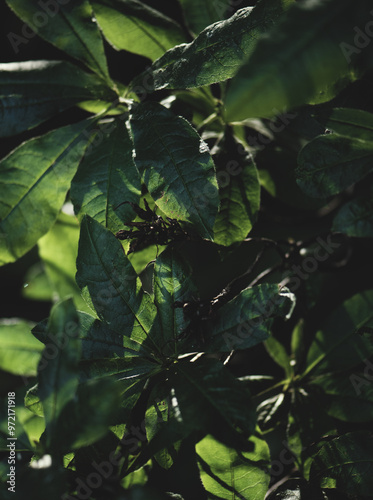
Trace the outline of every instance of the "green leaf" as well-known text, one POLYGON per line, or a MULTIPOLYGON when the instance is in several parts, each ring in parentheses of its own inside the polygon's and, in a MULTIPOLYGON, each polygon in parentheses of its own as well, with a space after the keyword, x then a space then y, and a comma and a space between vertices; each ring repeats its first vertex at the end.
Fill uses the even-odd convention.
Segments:
POLYGON ((131 221, 135 215, 130 205, 123 205, 116 210, 116 207, 125 201, 139 203, 141 191, 140 177, 132 157, 132 143, 122 116, 102 125, 97 129, 96 135, 86 152, 71 185, 71 196, 76 213, 81 217, 87 214, 115 233, 123 226, 123 221, 131 221))
POLYGON ((317 332, 307 354, 307 367, 303 375, 318 374, 325 372, 331 372, 350 369, 368 357, 373 353, 373 345, 369 340, 356 333, 358 329, 362 327, 372 319, 373 296, 373 291, 365 291, 350 298, 332 312, 324 322, 321 329, 317 332))
POLYGON ((89 310, 75 281, 76 265, 76 260, 78 252, 79 226, 75 217, 68 215, 64 213, 60 213, 56 222, 50 231, 38 241, 39 255, 44 264, 47 275, 53 290, 54 300, 62 300, 69 296, 73 296, 76 307, 80 310, 87 311, 89 310))
MULTIPOLYGON (((93 16, 92 8, 88 0, 77 0, 66 2, 62 5, 58 3, 46 3, 43 9, 38 0, 6 0, 9 7, 40 36, 60 49, 66 52, 71 56, 83 62, 103 79, 110 84, 110 79, 101 35, 93 16)), ((19 51, 18 46, 21 42, 12 38, 14 50, 19 51)))
POLYGON ((373 140, 373 114, 359 109, 343 108, 334 108, 331 110, 322 110, 318 112, 316 111, 315 115, 318 121, 333 132, 342 136, 359 139, 363 141, 372 142, 373 140))
POLYGON ((44 267, 40 261, 30 267, 27 271, 24 279, 24 283, 22 291, 22 296, 30 300, 41 301, 52 301, 53 297, 53 290, 51 284, 44 268, 44 267))
POLYGON ((307 0, 293 5, 274 28, 258 42, 253 53, 238 72, 229 89, 226 99, 228 121, 259 117, 271 117, 284 110, 311 102, 315 98, 319 98, 326 92, 326 99, 333 97, 333 84, 342 79, 349 80, 354 78, 352 67, 348 64, 352 58, 347 57, 343 49, 343 44, 350 44, 354 46, 355 26, 365 26, 370 4, 365 0, 359 0, 353 4, 350 0, 307 0))
POLYGON ((4 319, 0 321, 0 368, 15 375, 35 376, 37 372, 37 365, 40 359, 43 346, 31 333, 32 324, 26 321, 18 319, 4 319))
POLYGON ((75 400, 70 401, 62 411, 58 419, 58 433, 55 437, 54 446, 66 452, 76 448, 85 447, 97 441, 109 432, 109 427, 115 420, 121 401, 121 386, 113 380, 105 379, 93 380, 79 386, 75 400))
POLYGON ((187 26, 193 33, 197 34, 210 25, 226 17, 226 15, 231 9, 229 0, 205 0, 204 2, 200 2, 197 0, 179 0, 182 7, 187 26))
POLYGON ((83 154, 90 135, 91 119, 68 126, 50 132, 43 136, 23 143, 0 162, 0 236, 0 265, 15 261, 33 247, 39 238, 49 230, 55 221, 65 199, 72 178, 83 154))
POLYGON ((63 410, 69 402, 75 398, 78 385, 78 366, 81 345, 77 336, 79 329, 79 321, 73 301, 69 299, 56 305, 52 308, 48 323, 48 332, 55 340, 54 349, 50 349, 52 344, 47 345, 44 350, 38 368, 39 387, 38 392, 43 405, 46 426, 45 437, 47 449, 51 449, 54 441, 58 439, 58 420, 63 410))
POLYGON ((218 244, 228 246, 247 237, 256 219, 260 203, 260 187, 257 170, 253 158, 246 149, 227 132, 217 155, 214 159, 217 166, 217 177, 219 188, 220 208, 214 225, 214 241, 218 244))
POLYGON ((267 491, 270 478, 270 456, 268 447, 265 441, 260 437, 255 435, 251 437, 249 442, 253 445, 253 451, 248 452, 246 451, 241 452, 233 448, 231 448, 217 441, 210 435, 208 435, 196 445, 196 449, 201 475, 202 482, 210 498, 215 498, 231 500, 264 500, 267 491))
POLYGON ((276 339, 275 337, 271 336, 264 343, 266 349, 269 354, 276 363, 281 367, 282 367, 287 377, 290 377, 292 370, 289 356, 283 344, 276 339))
POLYGON ((327 197, 339 193, 354 183, 358 181, 372 171, 373 147, 373 140, 369 142, 352 137, 352 138, 345 137, 334 134, 327 134, 329 135, 320 136, 308 143, 300 152, 298 158, 298 167, 296 170, 297 182, 299 186, 307 195, 318 198, 327 197))
POLYGON ((191 271, 181 259, 175 250, 169 247, 156 259, 154 271, 154 296, 161 324, 163 341, 164 345, 163 352, 171 351, 175 353, 180 350, 177 344, 180 335, 187 326, 182 308, 173 307, 175 302, 179 301, 181 302, 190 299, 191 294, 196 290, 191 280, 191 271), (173 346, 169 344, 173 341, 173 346))
POLYGON ((156 313, 156 309, 149 295, 142 290, 138 277, 128 259, 123 252, 122 246, 112 233, 92 218, 85 216, 82 222, 78 256, 76 281, 83 292, 83 296, 96 311, 100 319, 108 324, 110 328, 120 332, 124 335, 139 343, 144 343, 155 352, 159 352, 159 347, 156 342, 158 332, 153 324, 156 313))
POLYGON ((11 63, 0 63, 0 137, 5 137, 15 135, 35 126, 62 111, 80 102, 95 99, 106 99, 111 101, 116 98, 116 94, 103 84, 101 80, 94 75, 86 73, 77 67, 65 61, 42 61, 11 63))
POLYGON ((186 41, 182 28, 172 19, 143 3, 136 0, 94 0, 92 3, 95 15, 106 39, 118 50, 126 50, 149 58, 153 60, 157 59, 169 49, 177 45, 186 41))
POLYGON ((295 301, 295 297, 285 289, 280 290, 277 284, 264 284, 245 289, 241 293, 219 309, 218 309, 213 322, 212 338, 208 345, 208 351, 213 352, 221 351, 226 352, 235 349, 246 349, 255 345, 267 339, 270 334, 269 325, 271 324, 272 318, 278 316, 287 317, 291 314, 295 301))
POLYGON ((219 203, 214 164, 207 146, 194 129, 185 119, 176 116, 170 111, 156 102, 149 102, 134 106, 130 118, 130 123, 134 141, 135 151, 135 161, 150 193, 155 202, 166 216, 191 222, 203 237, 212 239, 212 231, 219 203))
POLYGON ((373 487, 373 439, 371 434, 363 431, 357 431, 348 433, 333 440, 325 444, 314 458, 311 468, 310 479, 320 483, 321 487, 332 488, 336 488, 353 495, 371 495, 373 487))
POLYGON ((170 378, 170 382, 174 388, 172 404, 177 420, 190 430, 202 430, 211 434, 225 444, 232 444, 232 439, 236 439, 235 443, 237 446, 239 436, 249 437, 253 433, 255 426, 255 410, 250 400, 250 395, 243 384, 235 379, 223 365, 218 360, 203 358, 197 362, 181 361, 177 363, 173 369, 174 373, 170 378), (239 428, 243 434, 238 433, 239 428))
POLYGON ((241 9, 229 19, 209 26, 191 43, 178 46, 170 50, 155 62, 149 69, 134 80, 133 86, 141 86, 148 92, 153 90, 168 89, 183 89, 203 86, 227 80, 235 74, 241 64, 253 50, 261 33, 267 30, 282 13, 287 6, 293 0, 270 0, 270 2, 262 0, 256 8, 249 7, 241 9))
POLYGON ((361 238, 368 237, 373 238, 373 189, 369 195, 359 197, 345 204, 337 213, 333 221, 332 230, 338 232, 340 232, 352 237, 357 237, 361 238))
POLYGON ((369 422, 373 420, 373 385, 371 381, 367 379, 363 373, 354 373, 349 375, 333 376, 328 375, 315 378, 311 384, 321 388, 326 397, 323 405, 329 415, 340 420, 351 422, 369 422))

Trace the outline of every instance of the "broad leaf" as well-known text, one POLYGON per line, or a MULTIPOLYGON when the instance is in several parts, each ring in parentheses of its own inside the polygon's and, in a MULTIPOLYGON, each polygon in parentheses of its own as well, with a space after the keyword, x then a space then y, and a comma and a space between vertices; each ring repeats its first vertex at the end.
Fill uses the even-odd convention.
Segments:
POLYGON ((75 281, 76 267, 76 261, 78 250, 79 230, 79 226, 75 217, 60 213, 56 222, 50 231, 38 241, 39 255, 43 262, 48 278, 53 289, 53 300, 61 300, 67 298, 67 296, 73 296, 75 305, 79 310, 88 311, 88 308, 75 281))
POLYGON ((135 149, 135 162, 146 185, 152 197, 161 210, 169 217, 191 222, 203 237, 212 239, 212 231, 219 203, 214 164, 207 146, 194 129, 185 119, 176 116, 160 104, 153 102, 134 105, 130 118, 130 123, 132 131, 135 149))
POLYGON ((343 108, 334 108, 331 110, 322 110, 318 112, 315 112, 315 117, 320 123, 333 132, 339 135, 353 138, 357 138, 363 141, 373 142, 373 114, 359 109, 343 108))
POLYGON ((357 333, 357 330, 372 320, 373 295, 373 291, 365 291, 350 298, 330 314, 323 324, 321 329, 316 334, 307 354, 307 367, 303 375, 318 374, 349 369, 353 367, 370 356, 373 352, 373 346, 369 339, 365 338, 357 333))
POLYGON ((18 375, 31 376, 35 376, 37 372, 37 365, 40 359, 43 346, 31 333, 32 324, 26 321, 18 319, 4 319, 0 321, 0 343, 1 347, 0 354, 0 368, 5 371, 18 375))
POLYGON ((329 135, 319 136, 306 145, 300 152, 298 158, 298 167, 296 170, 297 181, 299 186, 307 195, 320 198, 330 196, 338 193, 342 191, 365 176, 372 171, 373 147, 373 136, 371 141, 360 140, 358 137, 345 137, 334 134, 327 134, 329 135))
POLYGON ((252 157, 239 142, 227 133, 218 153, 214 158, 216 166, 216 173, 219 189, 220 205, 214 228, 214 241, 218 244, 228 246, 236 242, 241 241, 248 235, 256 219, 260 203, 260 186, 256 167, 252 157))
POLYGON ((181 302, 189 300, 195 289, 190 277, 191 271, 172 248, 168 248, 156 259, 154 271, 154 296, 161 324, 163 341, 163 353, 170 352, 175 354, 180 350, 177 344, 179 338, 187 326, 182 307, 174 307, 175 302, 181 302))
POLYGON ((227 14, 231 9, 229 0, 205 0, 203 3, 198 0, 179 0, 182 7, 186 23, 189 28, 193 33, 197 34, 210 25, 225 18, 227 14))
MULTIPOLYGON (((104 358, 129 358, 141 355, 145 357, 150 357, 150 353, 140 344, 123 335, 123 331, 117 331, 113 330, 106 324, 92 316, 84 312, 78 311, 79 322, 80 326, 77 336, 81 341, 81 356, 82 360, 96 360, 104 358)), ((33 335, 39 340, 45 344, 47 344, 54 340, 47 331, 47 320, 44 320, 35 326, 32 330, 33 335)))
POLYGON ((209 26, 191 43, 178 46, 170 50, 160 58, 154 62, 151 68, 134 80, 133 85, 148 91, 164 89, 183 89, 203 86, 227 80, 235 74, 241 64, 253 50, 261 33, 269 29, 292 0, 274 0, 266 1, 262 0, 256 8, 249 7, 241 9, 229 19, 209 26))
POLYGON ((324 376, 315 378, 312 384, 322 389, 326 396, 323 406, 332 417, 345 421, 352 422, 371 422, 373 419, 373 385, 371 379, 369 379, 362 373, 354 373, 349 375, 347 374, 336 376, 324 376))
POLYGON ((102 99, 110 101, 116 99, 116 94, 103 84, 99 78, 92 74, 87 73, 65 61, 29 61, 16 63, 0 63, 0 137, 12 136, 33 127, 62 111, 80 102, 95 99, 102 99))
MULTIPOLYGON (((104 80, 110 82, 105 54, 100 32, 96 23, 93 18, 92 8, 88 0, 77 0, 60 3, 56 2, 47 2, 43 8, 38 0, 7 0, 9 7, 40 36, 60 49, 66 52, 71 56, 83 62, 104 80)), ((16 35, 10 40, 17 53, 18 46, 29 41, 16 35)))
POLYGON ((355 26, 365 26, 370 4, 365 0, 354 2, 350 0, 308 0, 294 4, 273 30, 260 40, 251 56, 238 72, 227 93, 227 119, 231 121, 257 117, 271 117, 284 110, 308 103, 323 96, 326 91, 326 100, 333 97, 333 85, 340 79, 348 80, 353 78, 352 68, 349 63, 352 58, 345 55, 342 44, 354 46, 355 26))
POLYGON ((39 238, 47 232, 55 221, 64 201, 72 179, 90 136, 90 131, 93 121, 87 120, 52 131, 43 136, 26 142, 21 145, 0 162, 0 234, 5 235, 0 240, 0 264, 12 262, 20 257, 34 246, 39 238))
POLYGON ((233 448, 231 448, 215 440, 212 436, 208 435, 196 445, 196 451, 198 455, 198 461, 200 469, 202 482, 210 498, 215 498, 231 500, 264 500, 267 491, 270 478, 270 456, 268 447, 265 441, 255 435, 251 437, 249 442, 253 445, 253 451, 245 451, 241 452, 233 448))
POLYGON ((310 477, 311 480, 320 483, 322 487, 331 488, 337 488, 352 495, 370 496, 373 488, 373 439, 371 433, 360 431, 348 433, 333 440, 325 444, 314 458, 311 468, 310 477))
POLYGON ((195 363, 184 361, 178 362, 173 369, 174 375, 169 379, 174 389, 172 404, 176 418, 189 430, 201 430, 212 435, 226 444, 238 445, 239 436, 248 438, 255 429, 255 410, 250 401, 250 395, 243 384, 235 379, 221 363, 212 359, 202 359, 195 363), (238 428, 242 433, 238 434, 238 428))
POLYGON ((294 306, 295 296, 284 289, 280 291, 278 285, 274 284, 264 284, 245 289, 237 296, 219 309, 213 321, 212 337, 207 350, 211 352, 221 351, 225 352, 234 349, 245 349, 253 346, 267 339, 270 334, 269 326, 273 318, 277 316, 284 317, 289 317, 294 306))
POLYGON ((77 335, 79 328, 79 319, 72 301, 69 299, 56 305, 52 309, 48 324, 48 332, 55 340, 55 344, 47 344, 43 352, 38 368, 38 374, 39 386, 38 393, 42 402, 46 426, 45 437, 47 449, 51 447, 53 442, 58 438, 58 420, 67 404, 75 398, 78 385, 78 366, 81 345, 77 335))
POLYGON ((333 231, 340 232, 352 237, 357 237, 361 238, 368 237, 373 238, 373 189, 370 195, 359 197, 345 204, 338 212, 333 221, 333 225, 332 227, 333 231))
POLYGON ((69 451, 76 448, 85 447, 97 441, 108 433, 110 424, 114 423, 121 401, 121 389, 119 384, 112 380, 107 379, 90 381, 80 386, 79 387, 75 399, 69 402, 62 411, 58 419, 58 430, 54 437, 53 446, 59 450, 69 451))
POLYGON ((290 358, 283 344, 276 339, 275 337, 271 336, 264 343, 265 347, 269 354, 276 363, 281 367, 282 367, 287 377, 291 376, 292 370, 290 360, 290 358))
POLYGON ((104 124, 99 127, 93 140, 86 152, 71 185, 71 196, 76 213, 81 217, 87 214, 115 233, 123 226, 123 221, 130 221, 136 215, 129 204, 123 205, 117 209, 118 205, 126 201, 139 204, 141 189, 140 177, 132 157, 132 150, 133 146, 122 116, 104 124))
POLYGON ((155 60, 161 56, 169 49, 181 43, 185 42, 185 35, 181 27, 175 21, 144 3, 136 0, 94 0, 92 3, 95 15, 105 37, 115 48, 129 51, 149 58, 155 60))
POLYGON ((108 324, 110 328, 120 332, 124 335, 139 343, 143 342, 157 353, 159 349, 155 341, 157 333, 153 324, 156 314, 156 310, 149 295, 143 292, 138 277, 128 259, 123 252, 122 246, 112 233, 89 216, 85 216, 82 222, 78 256, 76 280, 83 293, 84 298, 94 307, 100 319, 108 324))

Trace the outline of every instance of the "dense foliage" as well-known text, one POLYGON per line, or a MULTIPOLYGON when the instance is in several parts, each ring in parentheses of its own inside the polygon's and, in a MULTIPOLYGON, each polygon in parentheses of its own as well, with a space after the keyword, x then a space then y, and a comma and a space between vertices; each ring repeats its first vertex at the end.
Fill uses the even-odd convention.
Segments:
POLYGON ((21 31, 6 34, 16 57, 39 36, 57 48, 60 59, 0 63, 0 136, 18 141, 18 146, 0 160, 0 265, 12 270, 37 248, 38 257, 25 276, 24 298, 51 303, 50 317, 36 323, 21 314, 0 321, 0 367, 4 380, 0 419, 0 498, 121 500, 130 499, 372 499, 373 485, 373 297, 371 264, 373 228, 373 10, 369 0, 261 0, 251 2, 220 0, 165 2, 129 0, 5 0, 9 8, 22 20, 21 31), (141 70, 127 79, 133 60, 141 70), (114 60, 124 69, 122 79, 110 62, 114 60))

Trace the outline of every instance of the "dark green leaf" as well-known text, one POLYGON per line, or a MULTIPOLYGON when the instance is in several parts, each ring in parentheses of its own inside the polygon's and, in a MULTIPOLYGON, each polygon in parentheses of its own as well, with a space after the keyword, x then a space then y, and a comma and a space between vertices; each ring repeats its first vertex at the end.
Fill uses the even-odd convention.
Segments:
POLYGON ((58 432, 54 437, 54 446, 66 452, 78 448, 89 445, 97 441, 109 431, 109 425, 113 423, 120 407, 121 399, 121 386, 113 380, 103 379, 101 380, 93 380, 79 386, 75 399, 65 406, 58 419, 58 432))
POLYGON ((359 109, 343 108, 334 108, 328 112, 328 110, 317 112, 315 114, 316 118, 327 128, 339 135, 352 138, 357 138, 363 141, 372 142, 373 140, 373 114, 359 109))
POLYGON ((182 28, 173 20, 142 2, 135 0, 94 0, 92 3, 95 15, 106 39, 117 49, 126 50, 147 57, 153 60, 158 58, 169 49, 177 45, 186 41, 182 28))
POLYGON ((78 256, 76 281, 82 290, 84 298, 94 307, 100 319, 107 323, 112 330, 120 331, 124 335, 139 343, 144 342, 156 352, 160 349, 154 341, 155 330, 152 326, 156 315, 156 309, 149 295, 143 292, 137 275, 128 259, 123 252, 122 246, 112 233, 92 218, 85 216, 82 222, 78 256))
POLYGON ((332 312, 324 322, 321 329, 317 332, 307 354, 307 367, 303 375, 320 374, 327 372, 345 370, 351 368, 370 356, 373 352, 373 346, 370 341, 357 333, 358 329, 371 321, 373 304, 373 291, 365 291, 350 298, 332 312))
POLYGON ((110 101, 116 99, 116 94, 103 84, 101 80, 94 75, 85 72, 65 61, 41 61, 31 61, 15 63, 0 63, 0 137, 12 136, 33 127, 77 103, 93 99, 105 99, 110 101))
POLYGON ((39 341, 35 339, 31 333, 32 324, 26 321, 18 319, 4 319, 0 321, 0 368, 5 371, 18 375, 35 376, 37 372, 37 365, 41 356, 43 345, 39 341))
MULTIPOLYGON (((46 40, 75 58, 83 62, 103 79, 110 83, 106 59, 100 32, 93 16, 92 8, 88 0, 76 0, 62 3, 46 3, 44 9, 38 0, 7 0, 9 7, 39 35, 46 40)), ((20 40, 14 37, 12 44, 15 51, 19 51, 18 44, 27 43, 27 39, 20 40)))
POLYGON ((373 189, 370 195, 359 197, 345 204, 338 212, 333 221, 333 225, 332 227, 333 231, 340 232, 352 237, 357 237, 361 238, 368 237, 373 238, 373 189))
POLYGON ((285 317, 290 315, 294 305, 295 297, 285 289, 280 290, 277 284, 264 284, 245 289, 237 296, 219 309, 213 322, 213 336, 208 346, 208 350, 213 352, 220 351, 226 352, 235 349, 245 349, 253 346, 267 339, 270 334, 269 326, 273 317, 280 316, 285 317))
POLYGON ((227 14, 231 9, 229 0, 206 0, 203 2, 196 0, 179 0, 182 7, 185 19, 188 27, 193 33, 197 34, 210 25, 220 20, 225 18, 227 14))
POLYGON ((214 239, 217 244, 228 246, 236 242, 241 241, 248 235, 256 219, 260 203, 260 187, 257 170, 253 158, 246 149, 241 144, 228 134, 226 134, 223 144, 220 145, 220 150, 214 159, 217 167, 217 177, 219 188, 220 208, 215 222, 214 231, 214 239))
POLYGON ((176 418, 189 430, 202 430, 211 434, 222 442, 229 444, 231 439, 238 436, 237 429, 241 430, 246 437, 250 436, 254 430, 256 417, 254 409, 250 400, 250 395, 243 384, 235 379, 221 363, 212 359, 203 359, 196 362, 182 361, 178 362, 174 369, 174 375, 169 379, 174 388, 174 398, 173 405, 176 418))
POLYGON ((135 147, 135 162, 153 199, 162 211, 169 217, 188 221, 195 225, 201 236, 212 239, 212 231, 219 203, 214 164, 207 146, 194 129, 185 119, 176 116, 160 104, 152 102, 136 105, 133 109, 130 117, 130 121, 135 147))
POLYGON ((132 143, 122 116, 100 126, 92 143, 86 152, 71 185, 71 196, 76 212, 81 216, 87 214, 115 233, 123 227, 123 221, 131 221, 136 215, 129 204, 123 205, 116 210, 117 206, 125 201, 139 203, 141 191, 140 177, 132 157, 132 143))
POLYGON ((265 347, 269 354, 276 363, 283 368, 287 377, 291 376, 292 370, 289 356, 284 345, 275 338, 276 337, 270 336, 264 343, 265 347))
POLYGON ((321 487, 332 488, 336 487, 350 494, 370 496, 373 489, 373 439, 371 434, 363 431, 359 431, 346 434, 335 439, 325 444, 314 458, 311 468, 310 477, 312 481, 316 481, 320 483, 321 487))
POLYGON ((48 231, 55 221, 63 203, 72 178, 86 147, 90 135, 91 119, 68 126, 50 132, 43 136, 26 142, 21 145, 0 162, 0 234, 5 235, 0 240, 0 264, 12 262, 20 257, 34 246, 39 238, 48 231))
POLYGON ((202 482, 210 498, 215 498, 231 500, 263 500, 267 491, 270 478, 269 470, 270 468, 270 456, 267 444, 261 437, 255 435, 250 438, 250 442, 253 446, 253 451, 249 452, 246 451, 240 452, 221 443, 215 440, 212 436, 208 435, 196 445, 196 449, 201 475, 202 482))
POLYGON ((78 250, 79 230, 79 226, 75 217, 68 215, 64 213, 60 213, 56 222, 52 229, 38 241, 39 255, 43 262, 48 278, 53 289, 53 299, 61 300, 73 295, 75 305, 79 310, 88 311, 88 307, 82 298, 81 293, 75 281, 76 265, 76 261, 78 250))
POLYGON ((170 50, 155 62, 150 69, 134 80, 133 85, 141 86, 147 91, 163 89, 182 89, 202 86, 226 80, 234 75, 241 64, 253 50, 261 33, 267 30, 293 0, 271 0, 262 2, 254 9, 250 7, 241 9, 229 19, 209 26, 190 44, 183 44, 170 50))
POLYGON ((195 289, 191 280, 191 271, 172 248, 167 248, 156 260, 154 271, 154 296, 161 324, 163 341, 164 345, 163 352, 174 352, 179 351, 176 341, 186 327, 186 323, 182 308, 174 307, 174 303, 178 301, 182 302, 190 299, 195 289))
POLYGON ((367 0, 359 0, 355 2, 348 0, 310 0, 298 3, 292 6, 276 27, 260 40, 251 56, 239 71, 227 93, 227 119, 231 121, 257 117, 271 117, 284 110, 310 102, 314 99, 323 100, 333 98, 333 86, 337 81, 345 78, 346 82, 354 77, 350 61, 343 49, 343 44, 350 44, 354 46, 355 26, 365 26, 370 4, 367 0))
POLYGON ((329 135, 319 136, 306 145, 300 152, 298 158, 298 167, 296 171, 297 181, 300 187, 307 195, 320 198, 330 196, 338 193, 349 187, 352 184, 358 181, 372 171, 373 147, 373 140, 369 142, 358 139, 345 137, 334 134, 327 134, 329 135))
POLYGON ((38 392, 43 405, 46 426, 45 437, 47 449, 51 447, 58 435, 58 420, 67 404, 75 398, 78 385, 78 366, 81 345, 77 336, 79 329, 79 319, 71 298, 55 305, 52 309, 48 324, 48 332, 55 340, 54 349, 51 349, 51 344, 47 345, 44 350, 38 368, 39 387, 38 392))
POLYGON ((348 375, 348 374, 337 376, 326 376, 318 377, 311 383, 320 387, 327 397, 326 397, 323 405, 329 415, 344 421, 353 422, 369 422, 373 420, 373 385, 371 380, 366 377, 364 373, 359 372, 348 375))

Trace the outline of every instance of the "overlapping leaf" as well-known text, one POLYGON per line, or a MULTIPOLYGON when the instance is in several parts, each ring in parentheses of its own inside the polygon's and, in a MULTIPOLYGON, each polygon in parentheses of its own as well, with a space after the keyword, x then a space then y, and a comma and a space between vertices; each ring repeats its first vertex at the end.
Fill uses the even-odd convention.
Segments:
POLYGON ((185 119, 176 116, 160 104, 152 102, 137 105, 133 108, 130 118, 130 122, 135 148, 135 162, 146 185, 152 197, 161 210, 169 217, 191 222, 203 237, 212 239, 212 231, 218 208, 219 202, 214 165, 207 146, 194 129, 185 119))
POLYGON ((214 228, 214 239, 217 244, 228 246, 236 242, 241 241, 247 236, 255 222, 260 203, 260 187, 257 170, 253 159, 249 152, 244 150, 243 146, 227 134, 224 143, 220 146, 221 150, 214 159, 217 166, 217 176, 219 187, 219 191, 220 205, 214 228))
POLYGON ((234 75, 242 63, 253 50, 261 33, 270 28, 274 22, 293 0, 271 0, 260 2, 258 6, 253 9, 249 7, 241 9, 229 19, 212 25, 203 30, 195 40, 189 44, 183 44, 170 50, 160 58, 154 62, 151 68, 134 80, 133 86, 142 86, 147 91, 165 89, 184 89, 202 86, 226 80, 234 75))
POLYGON ((225 352, 234 349, 245 349, 253 346, 267 339, 270 334, 269 326, 275 316, 285 317, 290 315, 294 306, 295 296, 286 290, 279 290, 278 285, 272 284, 264 284, 245 289, 237 296, 219 309, 213 322, 212 337, 208 345, 208 351, 221 351, 225 352))
POLYGON ((117 49, 123 49, 143 56, 148 57, 152 60, 156 59, 169 49, 177 45, 186 41, 182 28, 175 21, 144 3, 136 0, 94 0, 92 3, 95 15, 106 39, 117 49))
POLYGON ((361 196, 345 204, 338 212, 333 221, 332 229, 337 232, 341 232, 349 236, 362 238, 366 237, 373 238, 373 189, 371 194, 367 196, 361 196))
POLYGON ((155 353, 159 349, 155 340, 159 334, 156 321, 156 309, 149 295, 143 292, 138 277, 129 261, 123 252, 122 246, 112 233, 87 215, 82 221, 78 255, 76 280, 82 290, 84 298, 90 303, 97 312, 98 316, 113 329, 137 342, 152 346, 155 353))
POLYGON ((116 94, 112 91, 96 76, 85 72, 70 63, 62 61, 30 61, 15 63, 0 63, 0 137, 12 136, 33 127, 77 103, 88 100, 101 99, 109 101, 115 100, 116 94))
POLYGON ((372 315, 373 295, 373 291, 366 291, 355 295, 346 301, 329 315, 323 324, 321 329, 317 332, 307 354, 307 367, 303 375, 317 374, 345 370, 351 368, 370 356, 373 352, 373 346, 369 339, 358 334, 357 330, 371 321, 372 315))
POLYGON ((141 191, 140 177, 132 157, 132 143, 122 116, 99 127, 93 140, 85 155, 71 184, 71 196, 75 210, 80 216, 87 214, 115 233, 123 226, 123 221, 129 221, 133 219, 135 214, 130 205, 126 204, 118 207, 124 201, 139 203, 141 191))
POLYGON ((10 263, 20 257, 34 246, 39 238, 47 232, 55 221, 64 201, 73 176, 86 147, 90 134, 90 130, 93 122, 89 119, 76 124, 67 126, 51 132, 43 136, 26 142, 21 145, 0 162, 0 236, 0 264, 10 263))
POLYGON ((314 458, 311 468, 310 477, 312 481, 321 483, 321 487, 334 488, 337 486, 340 490, 348 493, 352 495, 367 496, 371 494, 373 486, 373 455, 372 451, 373 443, 373 439, 371 434, 363 431, 357 431, 343 435, 325 444, 314 458))
MULTIPOLYGON (((38 0, 7 0, 9 7, 40 36, 60 49, 66 52, 71 56, 83 62, 104 80, 110 83, 106 59, 100 32, 96 23, 93 18, 92 8, 88 0, 76 0, 62 3, 54 2, 46 3, 43 9, 38 0)), ((16 51, 19 51, 19 45, 29 41, 15 36, 12 44, 16 51)))
MULTIPOLYGON (((355 26, 365 26, 371 4, 366 0, 355 2, 348 0, 339 1, 331 0, 310 0, 295 3, 272 31, 258 43, 252 55, 237 73, 227 93, 227 117, 229 121, 258 117, 270 117, 276 115, 281 111, 308 103, 314 99, 322 100, 324 93, 326 101, 333 97, 333 85, 339 80, 347 80, 355 78, 350 63, 352 58, 345 55, 343 43, 354 47, 355 26)), ((355 63, 362 51, 356 51, 351 62, 355 63)))

